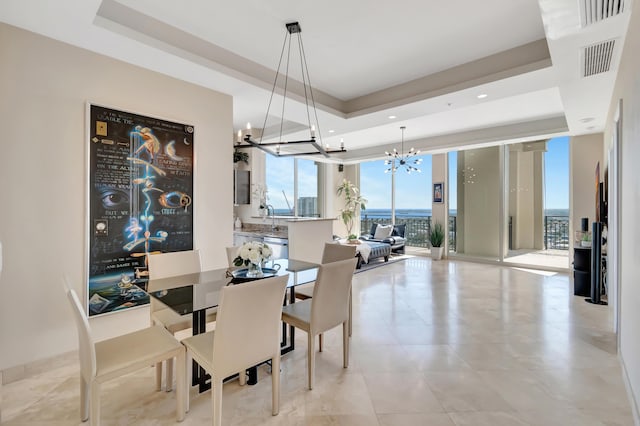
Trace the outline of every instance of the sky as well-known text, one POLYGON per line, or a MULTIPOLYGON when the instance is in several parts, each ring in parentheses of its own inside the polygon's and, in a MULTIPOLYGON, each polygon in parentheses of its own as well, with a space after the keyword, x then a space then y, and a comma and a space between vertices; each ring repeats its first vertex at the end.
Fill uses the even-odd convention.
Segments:
MULTIPOLYGON (((416 166, 421 172, 408 174, 404 168, 399 168, 395 174, 396 184, 396 209, 431 209, 431 201, 432 164, 431 155, 413 157, 422 159, 422 163, 416 166)), ((384 174, 390 166, 384 164, 384 160, 369 162, 361 163, 360 171, 361 191, 362 195, 368 201, 367 208, 372 209, 391 209, 391 172, 384 174)))
MULTIPOLYGON (((266 179, 268 186, 268 204, 273 205, 275 209, 284 209, 293 208, 294 198, 294 157, 288 157, 279 158, 267 154, 266 159, 266 179), (283 189, 286 196, 283 193, 283 189)), ((313 160, 298 159, 298 197, 317 197, 317 167, 313 160)))
MULTIPOLYGON (((569 137, 561 137, 549 140, 545 157, 545 209, 569 209, 569 137)), ((422 172, 408 174, 403 167, 396 172, 396 209, 431 209, 432 199, 432 155, 416 156, 424 161, 417 166, 422 172)), ((391 209, 391 173, 384 173, 389 167, 381 160, 361 163, 360 169, 361 181, 361 194, 368 200, 367 209, 391 209)), ((269 187, 268 202, 278 209, 287 209, 287 201, 293 207, 294 167, 294 158, 278 158, 268 155, 266 167, 267 181, 269 187), (283 189, 286 194, 286 200, 282 193, 283 189)), ((316 196, 317 180, 317 168, 312 160, 298 159, 298 197, 316 196)), ((457 151, 449 152, 449 189, 445 183, 445 196, 449 197, 449 208, 455 211, 457 199, 456 183, 457 165, 457 151)))
POLYGON ((569 209, 569 136, 564 137, 554 138, 547 143, 547 151, 545 154, 545 209, 569 209))

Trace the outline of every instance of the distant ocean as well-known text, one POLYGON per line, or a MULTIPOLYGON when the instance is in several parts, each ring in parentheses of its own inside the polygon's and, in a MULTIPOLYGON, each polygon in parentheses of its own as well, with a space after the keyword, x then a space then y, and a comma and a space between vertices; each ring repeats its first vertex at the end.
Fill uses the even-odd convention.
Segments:
MULTIPOLYGON (((428 217, 432 216, 432 209, 396 209, 395 212, 397 218, 405 218, 428 217)), ((389 218, 391 215, 391 209, 367 209, 361 212, 361 218, 389 218)), ((569 209, 547 209, 545 212, 545 216, 569 216, 569 209)), ((457 210, 452 208, 449 212, 450 216, 457 216, 457 210)))

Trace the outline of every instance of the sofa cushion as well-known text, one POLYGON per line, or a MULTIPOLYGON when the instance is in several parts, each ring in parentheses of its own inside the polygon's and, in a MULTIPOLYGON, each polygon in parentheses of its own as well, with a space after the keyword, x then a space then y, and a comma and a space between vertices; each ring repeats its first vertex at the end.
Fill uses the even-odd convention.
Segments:
POLYGON ((375 233, 373 234, 373 238, 382 240, 391 236, 393 229, 393 225, 378 225, 375 230, 375 233))
POLYGON ((393 227, 393 231, 391 235, 391 236, 395 236, 404 237, 405 236, 406 224, 398 224, 393 227))

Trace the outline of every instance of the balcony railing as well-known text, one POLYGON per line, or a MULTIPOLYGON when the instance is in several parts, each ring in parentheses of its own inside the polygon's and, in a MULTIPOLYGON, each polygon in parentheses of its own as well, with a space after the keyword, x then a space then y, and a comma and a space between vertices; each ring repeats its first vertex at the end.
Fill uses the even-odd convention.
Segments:
MULTIPOLYGON (((415 247, 430 248, 429 237, 431 231, 432 219, 430 216, 422 217, 401 217, 396 218, 396 224, 406 224, 405 237, 407 241, 406 245, 415 247)), ((391 218, 368 218, 365 214, 361 218, 361 234, 369 233, 373 224, 380 224, 385 225, 391 223, 391 218)), ((456 216, 449 216, 449 250, 455 250, 456 220, 456 216)))
MULTIPOLYGON (((569 216, 545 216, 544 223, 544 237, 545 249, 569 250, 569 216)), ((422 217, 398 217, 395 224, 406 224, 405 234, 408 246, 430 248, 429 238, 433 219, 429 216, 422 217)), ((369 218, 365 213, 361 218, 361 233, 365 234, 369 233, 373 224, 381 224, 385 225, 391 223, 391 217, 381 218, 369 218)), ((448 225, 449 231, 449 251, 455 251, 456 245, 457 225, 456 216, 449 216, 449 221, 448 225)))
POLYGON ((544 221, 544 242, 546 250, 550 249, 565 250, 569 249, 569 216, 545 216, 544 221))

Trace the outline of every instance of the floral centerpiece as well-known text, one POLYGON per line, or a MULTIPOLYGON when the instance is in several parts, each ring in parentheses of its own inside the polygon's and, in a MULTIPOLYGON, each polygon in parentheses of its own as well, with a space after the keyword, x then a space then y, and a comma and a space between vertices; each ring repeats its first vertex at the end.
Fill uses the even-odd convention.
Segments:
POLYGON ((247 277, 258 278, 264 276, 262 269, 263 262, 264 262, 270 259, 272 255, 272 250, 266 243, 257 241, 251 241, 243 244, 233 262, 234 266, 247 266, 247 277))

